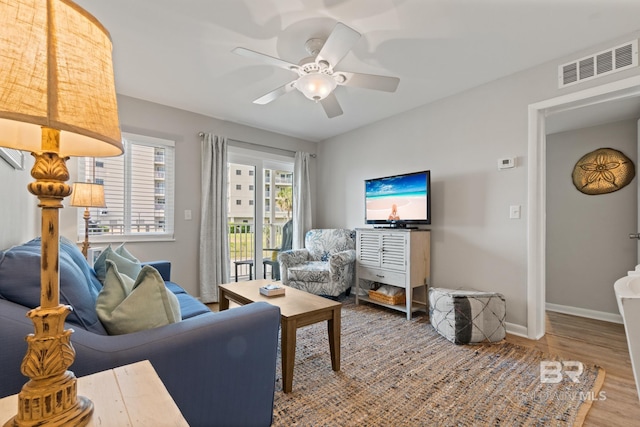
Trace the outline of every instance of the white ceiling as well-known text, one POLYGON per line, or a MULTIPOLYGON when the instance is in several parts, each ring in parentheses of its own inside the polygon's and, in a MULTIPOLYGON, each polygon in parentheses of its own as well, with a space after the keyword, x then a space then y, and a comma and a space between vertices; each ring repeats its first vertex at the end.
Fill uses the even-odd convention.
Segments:
POLYGON ((78 4, 93 14, 111 32, 114 48, 114 63, 118 93, 222 119, 313 141, 319 141, 496 79, 627 34, 640 29, 640 0, 106 0, 76 0, 78 4), (389 93, 351 87, 338 87, 335 92, 345 114, 328 119, 321 107, 295 90, 266 105, 252 104, 254 99, 294 79, 294 73, 233 54, 231 50, 238 45, 295 63, 305 56, 304 42, 311 37, 327 37, 336 22, 342 22, 363 34, 353 49, 335 68, 339 70, 400 77, 398 92, 389 93))

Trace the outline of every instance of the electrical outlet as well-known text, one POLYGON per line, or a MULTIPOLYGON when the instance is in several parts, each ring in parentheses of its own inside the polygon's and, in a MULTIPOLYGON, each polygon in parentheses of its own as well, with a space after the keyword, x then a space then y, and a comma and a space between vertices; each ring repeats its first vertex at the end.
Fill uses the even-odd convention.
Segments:
POLYGON ((185 210, 184 213, 184 219, 187 220, 192 220, 192 211, 190 210, 185 210))

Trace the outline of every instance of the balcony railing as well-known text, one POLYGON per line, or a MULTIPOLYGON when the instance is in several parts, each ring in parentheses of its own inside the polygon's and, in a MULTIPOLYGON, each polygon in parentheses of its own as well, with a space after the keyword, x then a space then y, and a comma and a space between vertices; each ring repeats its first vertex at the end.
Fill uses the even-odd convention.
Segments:
MULTIPOLYGON (((229 245, 231 265, 230 264, 231 280, 235 280, 235 268, 237 264, 239 281, 249 280, 250 277, 259 278, 263 276, 263 267, 262 258, 271 258, 273 251, 265 251, 256 263, 254 258, 256 233, 254 223, 241 223, 229 223, 229 245), (246 263, 238 263, 240 261, 247 261, 254 260, 253 265, 246 263)), ((265 224, 262 236, 262 244, 263 248, 277 248, 281 247, 283 223, 265 224)))

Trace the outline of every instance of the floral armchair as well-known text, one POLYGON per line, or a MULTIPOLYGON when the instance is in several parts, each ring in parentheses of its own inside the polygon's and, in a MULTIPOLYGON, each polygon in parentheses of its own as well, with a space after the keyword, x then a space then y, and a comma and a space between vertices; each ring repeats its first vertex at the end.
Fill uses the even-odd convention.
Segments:
POLYGON ((337 297, 343 294, 348 295, 353 282, 356 256, 355 247, 355 231, 347 229, 312 229, 305 236, 305 249, 283 251, 277 256, 280 264, 281 278, 283 284, 318 295, 337 297))

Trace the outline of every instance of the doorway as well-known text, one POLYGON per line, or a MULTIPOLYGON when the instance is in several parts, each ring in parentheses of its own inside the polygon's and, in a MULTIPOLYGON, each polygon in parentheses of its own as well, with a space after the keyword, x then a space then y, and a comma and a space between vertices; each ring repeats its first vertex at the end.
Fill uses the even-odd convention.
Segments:
POLYGON ((617 186, 621 184, 622 176, 617 176, 627 167, 613 166, 619 159, 619 152, 628 157, 637 165, 637 118, 640 114, 637 107, 628 111, 635 116, 629 119, 626 115, 611 118, 614 122, 608 123, 565 128, 560 132, 553 132, 556 123, 563 120, 562 115, 552 116, 546 120, 548 125, 546 159, 546 262, 545 304, 546 310, 577 316, 618 323, 622 323, 612 284, 636 265, 636 243, 627 236, 636 229, 637 218, 637 179, 617 191, 601 194, 594 194, 583 188, 608 182, 606 178, 612 179, 617 186), (587 169, 596 162, 614 161, 603 165, 610 168, 604 176, 598 172, 588 172, 579 166, 577 174, 588 180, 576 187, 572 178, 575 164, 584 156, 596 152, 600 153, 598 158, 590 157, 587 169))
POLYGON ((272 259, 272 249, 279 247, 283 226, 292 216, 293 158, 254 150, 229 146, 228 158, 228 196, 229 248, 232 280, 240 281, 266 277, 272 273, 273 263, 264 263, 264 259, 272 259))
POLYGON ((546 121, 548 116, 580 109, 595 109, 613 105, 613 102, 640 98, 640 75, 603 85, 529 105, 528 170, 528 204, 527 245, 528 249, 527 262, 528 267, 527 276, 527 336, 531 339, 540 339, 545 333, 545 317, 546 239, 546 121))

